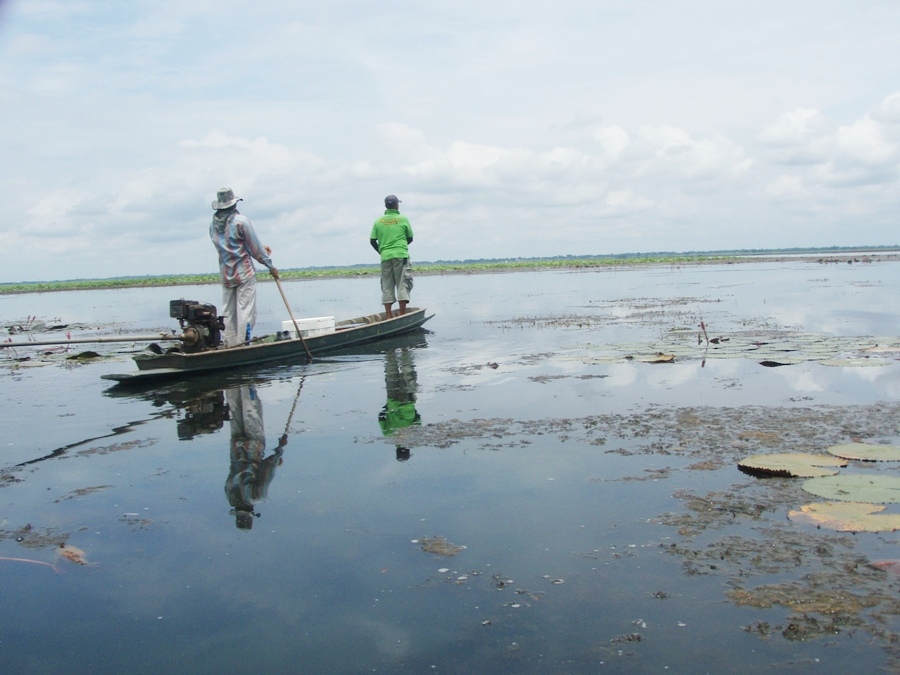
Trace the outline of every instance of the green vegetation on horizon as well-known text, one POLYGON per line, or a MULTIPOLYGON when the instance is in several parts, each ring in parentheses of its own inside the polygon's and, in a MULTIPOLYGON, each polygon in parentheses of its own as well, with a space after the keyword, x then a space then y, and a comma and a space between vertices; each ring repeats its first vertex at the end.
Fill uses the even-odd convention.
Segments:
MULTIPOLYGON (((548 258, 483 259, 479 260, 420 262, 415 263, 415 273, 422 275, 464 273, 484 273, 496 271, 593 268, 645 264, 664 264, 668 265, 735 261, 752 256, 854 252, 887 252, 900 250, 897 246, 874 246, 870 247, 849 247, 774 249, 760 249, 725 251, 673 253, 669 252, 596 256, 560 256, 548 258)), ((106 290, 120 288, 154 287, 215 284, 219 282, 218 273, 116 277, 103 279, 82 279, 32 282, 0 283, 0 295, 20 293, 49 292, 72 290, 106 290)), ((341 267, 280 269, 280 278, 286 280, 340 278, 348 278, 381 274, 379 265, 357 265, 341 267)), ((260 281, 270 280, 266 274, 259 274, 260 281)))

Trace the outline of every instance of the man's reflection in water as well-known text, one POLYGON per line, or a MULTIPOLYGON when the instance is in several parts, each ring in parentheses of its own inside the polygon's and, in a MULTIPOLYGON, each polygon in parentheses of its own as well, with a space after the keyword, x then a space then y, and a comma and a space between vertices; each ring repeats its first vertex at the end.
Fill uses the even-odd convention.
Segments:
MULTIPOLYGON (((384 436, 392 436, 398 429, 421 423, 421 419, 415 407, 417 383, 412 351, 406 347, 385 353, 385 380, 387 395, 387 402, 377 417, 384 436)), ((396 460, 407 461, 411 455, 409 448, 396 445, 396 460)))
POLYGON ((283 450, 287 443, 287 434, 283 435, 273 453, 265 458, 265 436, 261 402, 254 387, 245 385, 226 391, 231 427, 230 460, 230 473, 225 485, 225 493, 236 519, 236 526, 240 529, 251 529, 253 524, 255 503, 266 498, 268 487, 274 476, 276 467, 282 463, 283 450))

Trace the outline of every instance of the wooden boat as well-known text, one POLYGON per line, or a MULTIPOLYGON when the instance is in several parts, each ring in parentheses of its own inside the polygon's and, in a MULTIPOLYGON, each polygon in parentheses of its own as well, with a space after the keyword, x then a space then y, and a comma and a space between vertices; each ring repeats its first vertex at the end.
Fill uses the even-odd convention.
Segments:
POLYGON ((405 315, 396 315, 389 319, 382 313, 367 315, 336 322, 334 332, 310 336, 300 340, 293 331, 254 339, 250 344, 227 348, 219 347, 191 353, 175 349, 163 350, 158 345, 133 356, 139 372, 101 375, 103 379, 125 383, 186 376, 193 374, 281 360, 307 359, 305 345, 312 355, 332 353, 358 345, 382 340, 414 331, 422 327, 433 315, 426 315, 426 308, 407 308, 405 315))

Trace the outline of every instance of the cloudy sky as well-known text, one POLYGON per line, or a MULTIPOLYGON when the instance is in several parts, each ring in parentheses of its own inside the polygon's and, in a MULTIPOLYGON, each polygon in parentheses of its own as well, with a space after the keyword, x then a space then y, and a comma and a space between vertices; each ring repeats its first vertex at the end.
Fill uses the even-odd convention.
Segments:
POLYGON ((232 186, 280 268, 378 262, 367 237, 388 193, 398 194, 414 227, 413 261, 553 255, 900 243, 900 3, 892 0, 379 0, 0 0, 0 125, 3 263, 0 282, 216 271, 216 259, 207 231, 217 187, 232 186))

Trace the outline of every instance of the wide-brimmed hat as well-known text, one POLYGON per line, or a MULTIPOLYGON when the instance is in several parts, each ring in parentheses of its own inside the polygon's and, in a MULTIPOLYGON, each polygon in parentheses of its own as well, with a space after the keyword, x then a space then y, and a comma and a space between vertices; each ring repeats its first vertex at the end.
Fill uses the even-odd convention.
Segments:
POLYGON ((384 200, 386 208, 395 208, 402 202, 394 195, 388 195, 384 200))
POLYGON ((239 201, 243 200, 239 198, 235 198, 232 188, 224 187, 217 190, 217 201, 212 202, 212 208, 215 210, 227 209, 235 205, 239 201))

